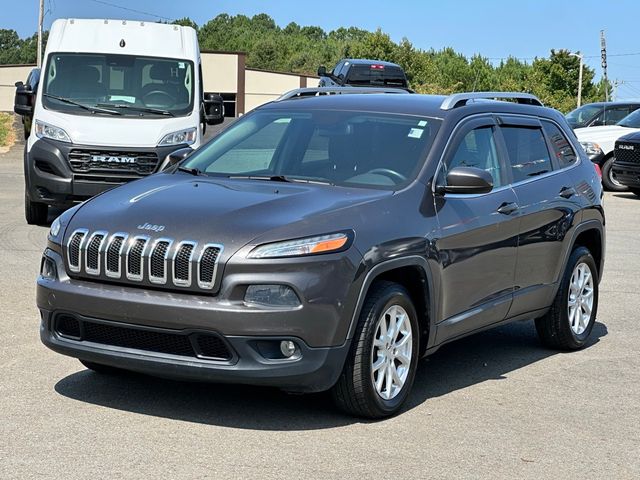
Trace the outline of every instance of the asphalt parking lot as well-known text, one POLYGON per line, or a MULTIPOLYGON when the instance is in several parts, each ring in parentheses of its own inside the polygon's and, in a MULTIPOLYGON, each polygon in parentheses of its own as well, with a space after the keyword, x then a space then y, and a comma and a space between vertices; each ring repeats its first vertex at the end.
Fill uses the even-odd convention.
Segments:
POLYGON ((640 199, 630 194, 606 194, 607 252, 598 316, 591 343, 583 351, 567 354, 545 349, 539 343, 531 322, 517 323, 452 343, 421 363, 407 409, 397 417, 379 422, 364 422, 338 413, 325 395, 291 396, 272 389, 237 386, 181 383, 135 375, 101 376, 86 370, 78 361, 49 352, 38 340, 39 317, 35 304, 35 280, 48 228, 26 225, 23 214, 22 145, 0 155, 0 304, 2 308, 0 355, 0 479, 46 478, 330 478, 640 478, 640 291, 636 285, 640 266, 640 199))

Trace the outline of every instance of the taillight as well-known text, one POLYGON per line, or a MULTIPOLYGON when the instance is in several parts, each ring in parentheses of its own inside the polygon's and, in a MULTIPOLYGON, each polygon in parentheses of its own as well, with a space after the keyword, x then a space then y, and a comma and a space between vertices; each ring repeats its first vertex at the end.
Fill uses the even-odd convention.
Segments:
POLYGON ((596 171, 600 178, 602 178, 602 171, 600 167, 597 163, 592 164, 594 165, 596 171))

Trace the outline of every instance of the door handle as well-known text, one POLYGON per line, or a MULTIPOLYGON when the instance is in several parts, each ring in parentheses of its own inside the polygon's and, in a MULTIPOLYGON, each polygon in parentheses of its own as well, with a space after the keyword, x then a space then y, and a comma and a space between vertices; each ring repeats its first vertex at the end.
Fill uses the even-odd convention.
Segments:
POLYGON ((504 202, 497 210, 498 213, 506 215, 510 215, 511 214, 519 209, 519 206, 514 202, 504 202))
POLYGON ((564 187, 559 191, 559 196, 567 199, 571 197, 576 194, 576 190, 572 187, 564 187))

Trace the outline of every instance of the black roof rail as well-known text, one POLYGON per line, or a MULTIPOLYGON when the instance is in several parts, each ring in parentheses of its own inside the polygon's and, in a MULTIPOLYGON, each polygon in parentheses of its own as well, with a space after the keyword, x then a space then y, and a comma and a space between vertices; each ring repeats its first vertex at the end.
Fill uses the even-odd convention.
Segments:
POLYGON ((403 94, 412 93, 411 91, 403 88, 365 87, 312 87, 308 88, 300 88, 289 91, 280 96, 276 101, 282 101, 297 98, 312 96, 350 94, 372 94, 376 93, 403 94))
POLYGON ((537 106, 544 106, 540 99, 533 94, 516 92, 470 92, 466 93, 459 93, 450 95, 444 99, 440 107, 443 110, 448 110, 466 105, 469 100, 474 100, 478 99, 485 100, 514 100, 520 104, 525 104, 537 106))

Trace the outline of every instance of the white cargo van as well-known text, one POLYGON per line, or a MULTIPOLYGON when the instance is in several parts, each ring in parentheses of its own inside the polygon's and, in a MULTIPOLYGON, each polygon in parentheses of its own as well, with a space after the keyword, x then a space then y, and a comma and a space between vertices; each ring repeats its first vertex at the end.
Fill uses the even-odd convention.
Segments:
POLYGON ((115 186, 157 172, 170 152, 187 147, 195 149, 200 145, 205 126, 223 122, 223 104, 220 95, 204 95, 197 34, 191 27, 135 21, 84 19, 63 19, 54 21, 49 34, 42 70, 31 72, 26 84, 17 82, 15 111, 23 116, 27 138, 25 152, 25 212, 27 223, 46 223, 48 205, 69 206, 115 186))

